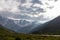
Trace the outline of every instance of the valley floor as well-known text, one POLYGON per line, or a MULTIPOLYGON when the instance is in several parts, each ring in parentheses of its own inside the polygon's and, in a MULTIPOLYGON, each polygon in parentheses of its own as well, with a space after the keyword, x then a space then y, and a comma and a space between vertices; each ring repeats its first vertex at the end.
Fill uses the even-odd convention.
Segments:
POLYGON ((10 30, 3 28, 0 27, 0 40, 60 40, 60 35, 53 35, 41 34, 22 34, 16 33, 10 30))
POLYGON ((30 35, 26 34, 16 34, 18 35, 13 36, 15 35, 9 36, 10 35, 2 36, 1 34, 0 39, 1 40, 60 40, 60 35, 38 35, 34 34, 30 35))

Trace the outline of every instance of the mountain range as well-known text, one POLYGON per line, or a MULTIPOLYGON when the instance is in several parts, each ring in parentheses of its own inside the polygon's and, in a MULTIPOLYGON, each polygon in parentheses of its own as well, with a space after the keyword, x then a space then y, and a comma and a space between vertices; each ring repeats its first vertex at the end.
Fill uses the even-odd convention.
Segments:
POLYGON ((32 32, 34 28, 35 28, 39 25, 42 25, 40 24, 36 24, 36 22, 31 22, 24 20, 14 20, 5 18, 1 16, 0 17, 0 25, 4 26, 6 28, 14 31, 20 33, 28 33, 32 32), (17 22, 18 22, 18 23, 17 24, 17 22))
POLYGON ((25 25, 25 23, 30 23, 28 21, 22 20, 24 21, 20 20, 19 22, 20 25, 16 25, 18 24, 15 24, 14 20, 4 18, 0 16, 0 24, 4 26, 6 28, 10 30, 14 31, 18 33, 27 33, 38 34, 42 33, 43 35, 43 33, 50 34, 50 33, 55 34, 60 34, 60 16, 59 16, 56 18, 42 25, 43 24, 40 24, 36 25, 35 22, 33 22, 29 25, 28 25, 25 27, 21 27, 19 26, 21 25, 25 25))
POLYGON ((59 34, 60 34, 60 16, 58 16, 58 17, 46 23, 42 26, 44 28, 40 29, 36 30, 38 31, 33 32, 33 34, 40 34, 38 33, 43 34, 56 34, 54 35, 59 34))

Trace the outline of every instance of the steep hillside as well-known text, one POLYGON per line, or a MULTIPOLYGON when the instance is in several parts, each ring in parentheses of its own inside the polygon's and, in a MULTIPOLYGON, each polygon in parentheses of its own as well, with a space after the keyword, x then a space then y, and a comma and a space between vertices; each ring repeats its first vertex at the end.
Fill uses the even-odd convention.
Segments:
POLYGON ((56 34, 60 35, 60 16, 56 18, 55 19, 50 21, 51 22, 47 22, 47 23, 43 25, 43 29, 42 30, 38 30, 38 31, 32 33, 41 34, 56 34))

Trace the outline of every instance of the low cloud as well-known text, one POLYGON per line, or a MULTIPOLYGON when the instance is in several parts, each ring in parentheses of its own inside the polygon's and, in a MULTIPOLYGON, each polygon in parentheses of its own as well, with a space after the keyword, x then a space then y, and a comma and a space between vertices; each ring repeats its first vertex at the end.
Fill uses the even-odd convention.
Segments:
POLYGON ((38 0, 36 1, 36 0, 0 0, 0 15, 2 15, 2 16, 6 16, 7 18, 10 17, 11 18, 12 17, 12 18, 16 18, 16 19, 28 19, 28 20, 35 20, 35 19, 38 19, 35 21, 40 20, 40 21, 42 20, 45 21, 49 19, 49 20, 54 18, 57 17, 58 15, 60 15, 59 13, 59 11, 55 12, 57 8, 57 10, 60 10, 59 7, 60 6, 59 3, 60 1, 56 3, 54 1, 42 0, 42 1, 41 0, 38 0), (56 7, 51 9, 49 7, 56 6, 56 7), (43 17, 40 16, 43 15, 43 17), (49 19, 49 18, 51 18, 49 19), (58 4, 58 5, 57 5, 58 4), (58 14, 57 14, 58 13, 58 14), (56 15, 57 15, 57 16, 56 15), (46 20, 45 20, 46 19, 46 20))

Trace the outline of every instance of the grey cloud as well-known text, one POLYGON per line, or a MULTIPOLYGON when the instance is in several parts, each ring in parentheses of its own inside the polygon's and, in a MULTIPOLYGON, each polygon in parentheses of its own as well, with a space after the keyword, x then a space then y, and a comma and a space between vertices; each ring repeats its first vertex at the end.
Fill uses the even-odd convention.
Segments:
POLYGON ((31 17, 27 15, 15 15, 14 18, 21 19, 31 19, 31 17))
POLYGON ((43 3, 41 1, 37 0, 33 0, 31 1, 33 4, 37 3, 42 5, 43 3))
POLYGON ((7 11, 0 11, 0 15, 4 17, 13 17, 15 15, 11 12, 7 11))
POLYGON ((44 16, 42 15, 38 17, 33 17, 32 20, 41 21, 46 21, 50 18, 44 18, 44 16))
POLYGON ((19 6, 19 8, 21 11, 21 13, 30 13, 30 14, 32 13, 36 14, 36 12, 41 13, 41 12, 45 12, 43 8, 36 7, 32 7, 28 8, 24 6, 19 6), (36 10, 33 10, 34 9, 36 10))
POLYGON ((16 1, 22 3, 20 4, 26 3, 26 0, 16 0, 16 1))

